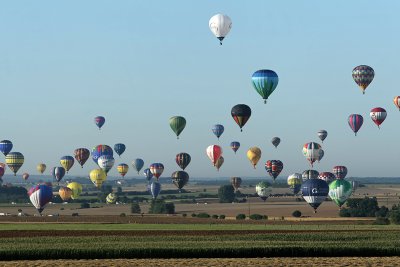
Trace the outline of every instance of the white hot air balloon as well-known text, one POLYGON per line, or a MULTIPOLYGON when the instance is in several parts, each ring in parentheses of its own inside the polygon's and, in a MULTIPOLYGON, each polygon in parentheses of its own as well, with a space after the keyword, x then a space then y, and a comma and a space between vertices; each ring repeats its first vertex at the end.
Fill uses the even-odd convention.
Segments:
POLYGON ((220 45, 222 45, 223 40, 229 32, 232 27, 232 22, 229 16, 221 14, 215 14, 209 21, 209 27, 212 32, 220 41, 220 45))

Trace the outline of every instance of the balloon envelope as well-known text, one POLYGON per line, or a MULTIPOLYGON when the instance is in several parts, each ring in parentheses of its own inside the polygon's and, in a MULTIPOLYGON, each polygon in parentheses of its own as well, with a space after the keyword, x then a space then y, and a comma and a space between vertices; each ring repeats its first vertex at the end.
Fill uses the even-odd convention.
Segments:
POLYGON ((265 165, 265 169, 266 169, 268 173, 273 179, 275 182, 275 180, 281 172, 283 169, 283 163, 279 160, 268 160, 265 165))
POLYGON ((174 132, 176 135, 178 139, 179 137, 179 136, 184 129, 186 125, 186 120, 184 117, 178 116, 174 116, 169 119, 169 123, 171 128, 174 132))
POLYGON ((376 108, 371 109, 370 114, 370 116, 374 123, 380 128, 380 126, 386 118, 387 114, 386 110, 382 108, 378 107, 376 108))
POLYGON ((217 14, 210 18, 209 23, 209 27, 212 33, 219 39, 220 43, 222 46, 222 42, 232 28, 232 22, 229 16, 222 14, 217 14))
POLYGON ((231 142, 230 146, 231 148, 235 153, 235 155, 237 151, 240 147, 240 143, 236 141, 232 141, 234 142, 231 142))
POLYGON ((343 180, 334 180, 329 186, 329 197, 340 207, 342 206, 351 195, 353 191, 352 190, 352 185, 349 181, 343 180))
POLYGON ((374 77, 374 71, 372 67, 365 65, 361 65, 356 67, 355 67, 352 72, 352 76, 354 80, 360 88, 364 94, 366 89, 372 81, 374 77))
POLYGON ((247 157, 251 163, 254 169, 261 157, 261 153, 262 155, 260 148, 256 147, 251 147, 247 152, 247 157))
POLYGON ((94 118, 94 121, 96 125, 99 129, 100 130, 102 126, 103 126, 105 122, 105 118, 102 116, 98 116, 94 118))
POLYGON ((287 181, 288 184, 290 189, 292 190, 294 194, 297 194, 299 191, 301 187, 302 181, 302 175, 299 173, 295 173, 290 175, 289 174, 287 181))
POLYGON ((71 197, 73 199, 77 199, 80 195, 81 194, 83 189, 81 184, 80 184, 76 182, 72 182, 67 185, 67 188, 71 189, 72 192, 71 197))
POLYGON ((318 134, 318 136, 322 142, 325 140, 328 134, 326 130, 319 130, 317 134, 318 134))
POLYGON ((175 171, 171 176, 173 182, 176 187, 180 190, 186 185, 189 180, 189 174, 184 171, 175 171))
POLYGON ((146 168, 144 171, 144 175, 146 178, 146 180, 150 182, 151 178, 152 180, 153 175, 150 170, 150 168, 146 168))
POLYGON ((115 161, 116 160, 112 157, 114 156, 104 155, 98 158, 98 165, 101 169, 105 171, 106 174, 108 174, 108 173, 114 165, 115 161))
POLYGON ((212 131, 217 138, 219 139, 219 137, 223 134, 224 130, 224 126, 220 124, 217 124, 212 127, 212 131))
POLYGON ((129 169, 129 166, 127 165, 128 164, 122 163, 118 165, 117 168, 118 173, 123 177, 126 175, 129 169))
POLYGON ((150 186, 150 191, 152 195, 153 199, 156 199, 158 196, 161 190, 161 184, 157 181, 153 181, 150 186))
POLYGON ((183 170, 188 166, 191 161, 191 156, 187 153, 186 153, 183 152, 176 155, 176 162, 179 167, 183 170))
POLYGON ((357 136, 357 133, 361 127, 363 123, 363 117, 361 115, 357 114, 351 114, 348 119, 348 123, 350 127, 357 136))
POLYGON ((114 150, 120 157, 123 154, 126 149, 126 146, 125 145, 121 143, 118 143, 114 145, 114 150))
POLYGON ((150 170, 154 177, 158 180, 161 175, 162 174, 164 169, 164 165, 161 163, 154 163, 150 165, 150 170))
POLYGON ((68 187, 61 187, 59 190, 59 194, 60 198, 64 201, 68 201, 71 198, 72 194, 72 190, 68 187))
POLYGON ((272 138, 271 142, 275 147, 276 149, 280 143, 280 141, 281 141, 279 137, 276 137, 272 138))
POLYGON ((89 175, 90 179, 94 185, 98 188, 102 188, 101 187, 103 183, 106 179, 107 176, 105 172, 101 169, 95 169, 91 171, 89 175))
POLYGON ((64 168, 62 167, 55 167, 53 168, 51 173, 54 179, 58 182, 62 181, 61 180, 64 176, 66 172, 64 168))
POLYGON ((231 110, 231 115, 232 117, 239 126, 242 132, 242 128, 247 122, 251 116, 251 108, 248 106, 244 104, 237 104, 239 105, 235 105, 231 110))
POLYGON ((16 174, 24 162, 24 157, 22 153, 18 152, 11 152, 7 154, 5 158, 5 161, 7 165, 12 171, 14 174, 15 177, 16 175, 16 174))
POLYGON ((270 196, 271 190, 270 186, 267 182, 263 181, 256 185, 256 192, 259 197, 264 201, 270 196))
POLYGON ((312 142, 308 143, 306 143, 303 147, 303 153, 306 158, 309 162, 312 167, 313 165, 313 163, 319 159, 320 155, 321 146, 318 143, 312 142))
POLYGON ((206 149, 206 153, 209 158, 214 166, 216 165, 216 163, 218 160, 222 155, 222 148, 220 146, 216 145, 211 145, 206 149))
POLYGON ((68 172, 72 167, 74 164, 74 158, 71 156, 63 156, 60 160, 60 162, 61 166, 66 170, 67 174, 68 172))
POLYGON ((329 172, 322 172, 320 173, 319 174, 318 179, 324 180, 328 185, 336 179, 335 175, 333 173, 329 172))
POLYGON ((217 170, 218 172, 219 170, 222 166, 224 163, 224 157, 222 156, 221 155, 215 164, 215 166, 217 170))
POLYGON ((348 172, 347 167, 343 166, 334 166, 333 169, 333 174, 337 177, 335 178, 340 180, 344 179, 346 177, 347 173, 348 172))
POLYGON ((133 168, 137 171, 138 175, 140 171, 143 167, 144 165, 144 163, 143 159, 137 158, 136 159, 132 161, 132 164, 133 168))
POLYGON ((243 180, 239 177, 232 177, 231 180, 231 184, 235 190, 236 191, 240 188, 242 181, 243 180))
POLYGON ((92 158, 95 163, 98 164, 98 158, 105 155, 109 156, 113 156, 113 149, 107 145, 98 145, 92 149, 92 158))
POLYGON ((13 146, 12 142, 8 140, 3 140, 1 141, 0 142, 0 152, 2 152, 6 157, 8 153, 12 150, 13 146))
POLYGON ((46 169, 46 164, 42 163, 39 163, 36 168, 39 173, 42 174, 43 174, 46 169))
POLYGON ((265 104, 268 98, 276 88, 278 84, 279 80, 278 76, 273 70, 263 69, 264 70, 259 70, 255 72, 252 76, 252 83, 254 88, 260 95, 264 101, 265 104))
POLYGON ((310 179, 317 179, 319 175, 319 172, 315 170, 305 170, 302 174, 302 178, 303 182, 310 179))
POLYGON ((106 198, 106 202, 109 204, 113 204, 116 203, 117 198, 116 194, 112 193, 109 193, 106 198))
POLYGON ((327 195, 328 197, 329 188, 328 184, 324 181, 320 179, 310 179, 304 182, 303 183, 301 189, 304 200, 312 207, 313 207, 315 213, 320 204, 326 199, 327 195))
POLYGON ((31 202, 33 205, 38 211, 40 213, 42 212, 46 204, 52 199, 53 195, 52 188, 46 185, 40 184, 42 185, 37 185, 32 187, 28 192, 29 197, 31 202))
MULTIPOLYGON (((84 148, 79 148, 74 150, 74 156, 75 158, 82 168, 83 168, 83 166, 86 162, 88 159, 90 155, 90 151, 88 149, 84 148)), ((96 161, 95 161, 96 163, 98 162, 96 161)))

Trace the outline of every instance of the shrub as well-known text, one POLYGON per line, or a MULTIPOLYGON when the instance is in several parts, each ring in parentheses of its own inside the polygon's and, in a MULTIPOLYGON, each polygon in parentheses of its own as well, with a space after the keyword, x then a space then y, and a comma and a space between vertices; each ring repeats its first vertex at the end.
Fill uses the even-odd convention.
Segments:
POLYGON ((120 216, 121 217, 126 217, 126 214, 125 213, 121 213, 120 216))
POLYGON ((216 219, 218 219, 218 215, 212 215, 211 218, 216 219))
POLYGON ((72 216, 79 216, 79 214, 77 213, 72 213, 72 216))
POLYGON ((218 194, 219 202, 222 203, 230 203, 234 201, 235 199, 235 194, 234 189, 232 185, 222 185, 218 190, 218 194))
POLYGON ((382 206, 379 210, 375 212, 375 216, 378 217, 387 217, 388 213, 389 213, 389 209, 384 206, 382 206))
POLYGON ((341 209, 339 212, 339 216, 342 217, 351 217, 351 214, 349 210, 347 209, 341 209))
POLYGON ((60 210, 64 210, 64 207, 63 207, 61 208, 60 209, 60 210))
POLYGON ((263 218, 263 216, 259 214, 251 214, 249 218, 252 220, 262 220, 263 218))
POLYGON ((166 203, 165 204, 165 210, 167 214, 175 214, 175 207, 174 203, 170 202, 166 203))
POLYGON ((90 204, 86 202, 82 202, 84 203, 81 203, 80 208, 83 209, 90 208, 90 204))
POLYGON ((400 211, 399 209, 395 209, 390 212, 389 218, 391 223, 396 224, 400 224, 400 211))
POLYGON ((201 218, 210 218, 210 215, 207 213, 200 213, 196 215, 198 216, 196 217, 201 218))
POLYGON ((165 201, 160 199, 153 199, 151 202, 149 210, 150 215, 151 214, 165 214, 166 212, 166 210, 165 201))
POLYGON ((219 219, 225 219, 225 215, 219 215, 219 219))
POLYGON ((261 216, 264 217, 261 219, 265 220, 268 220, 268 216, 266 215, 261 216))
POLYGON ((372 223, 375 225, 386 225, 390 224, 390 222, 388 218, 384 217, 377 217, 375 221, 372 223))
POLYGON ((236 220, 242 220, 246 219, 246 215, 244 214, 239 214, 236 216, 236 220))
POLYGON ((193 214, 192 212, 191 217, 197 217, 197 216, 194 212, 193 214))
POLYGON ((302 216, 302 215, 301 211, 298 210, 294 210, 296 211, 293 211, 292 215, 293 217, 297 217, 298 218, 302 216))
POLYGON ((184 213, 183 212, 182 217, 187 217, 187 215, 188 214, 184 213))
POLYGON ((141 209, 138 203, 135 202, 131 204, 131 213, 135 214, 139 214, 141 213, 141 209))

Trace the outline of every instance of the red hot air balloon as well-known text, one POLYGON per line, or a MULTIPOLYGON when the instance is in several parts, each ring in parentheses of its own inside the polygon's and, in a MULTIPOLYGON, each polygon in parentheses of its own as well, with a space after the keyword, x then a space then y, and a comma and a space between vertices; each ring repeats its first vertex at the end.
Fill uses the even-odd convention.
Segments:
POLYGON ((361 127, 363 123, 363 117, 361 115, 357 114, 351 114, 348 119, 348 121, 349 125, 355 134, 356 137, 357 133, 361 127))
POLYGON ((222 148, 220 146, 216 145, 210 145, 206 150, 207 155, 211 161, 214 166, 215 166, 216 163, 221 156, 222 154, 222 148))
POLYGON ((386 118, 387 114, 386 110, 382 108, 378 107, 371 109, 370 114, 370 116, 374 123, 380 128, 380 126, 386 118))

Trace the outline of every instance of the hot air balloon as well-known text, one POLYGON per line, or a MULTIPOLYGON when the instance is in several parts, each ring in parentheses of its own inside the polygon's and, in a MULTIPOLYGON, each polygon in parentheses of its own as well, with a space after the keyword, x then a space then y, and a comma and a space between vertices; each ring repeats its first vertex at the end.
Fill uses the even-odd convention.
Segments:
POLYGON ((178 116, 174 116, 169 119, 169 123, 172 130, 173 130, 177 137, 178 140, 179 138, 179 136, 181 132, 182 132, 186 125, 186 120, 184 117, 178 116))
POLYGON ((104 155, 113 156, 113 152, 112 148, 107 145, 98 145, 92 149, 92 158, 95 163, 98 164, 98 158, 104 155))
POLYGON ((156 178, 158 182, 159 177, 160 177, 164 170, 164 165, 161 163, 154 163, 150 165, 150 170, 154 177, 156 177, 156 178))
POLYGON ((303 182, 310 179, 317 179, 319 175, 319 172, 315 170, 305 170, 302 174, 302 178, 303 182))
POLYGON ((102 116, 98 116, 96 117, 95 117, 94 121, 96 125, 99 129, 100 130, 102 126, 103 126, 105 122, 105 118, 102 116))
POLYGON ((348 119, 348 123, 351 128, 355 134, 356 137, 357 133, 361 127, 363 123, 363 117, 361 115, 357 114, 351 114, 348 119))
POLYGON ((141 169, 142 169, 144 165, 144 161, 142 159, 138 158, 136 158, 136 159, 132 161, 132 164, 133 168, 137 171, 138 175, 141 169))
POLYGON ((58 182, 62 181, 61 180, 64 176, 66 172, 64 168, 62 167, 56 167, 52 168, 52 169, 51 173, 54 179, 58 182))
POLYGON ((106 155, 104 155, 98 158, 98 165, 101 169, 105 171, 106 174, 108 174, 108 173, 114 165, 115 161, 115 160, 112 156, 106 155))
POLYGON ((232 28, 232 22, 229 16, 222 14, 215 14, 209 21, 209 27, 213 34, 217 37, 220 42, 220 46, 221 45, 223 40, 232 28))
POLYGON ((67 174, 68 172, 72 167, 74 164, 74 158, 71 156, 64 156, 60 159, 60 163, 63 168, 64 166, 64 169, 66 170, 67 174))
POLYGON ((14 174, 15 177, 16 175, 16 174, 24 162, 24 157, 22 153, 18 152, 11 152, 6 155, 5 159, 7 166, 11 169, 14 174))
POLYGON ((222 156, 221 155, 215 164, 215 166, 217 170, 218 172, 219 170, 223 164, 224 162, 224 157, 222 156))
POLYGON ((127 165, 128 164, 122 163, 118 165, 117 168, 118 173, 123 177, 125 176, 129 169, 129 166, 127 165))
POLYGON ((329 172, 322 172, 320 173, 319 174, 318 179, 324 180, 328 185, 336 179, 335 175, 333 173, 329 172))
POLYGON ((176 162, 179 167, 183 170, 188 166, 191 161, 191 156, 187 153, 186 153, 183 152, 176 155, 176 162))
POLYGON ((290 189, 292 190, 294 194, 297 194, 299 191, 301 187, 302 181, 302 175, 299 173, 295 173, 290 175, 289 174, 287 181, 288 184, 290 189))
POLYGON ((239 187, 240 188, 242 181, 243 180, 239 177, 232 177, 231 180, 231 184, 235 190, 236 191, 238 191, 239 187))
POLYGON ((380 126, 386 118, 387 114, 386 110, 382 108, 378 107, 376 108, 371 109, 370 114, 370 116, 374 123, 380 128, 380 126))
POLYGON ((12 150, 13 146, 12 142, 8 140, 4 140, 0 141, 0 150, 6 157, 8 153, 12 150))
POLYGON ((219 137, 223 134, 224 130, 224 126, 220 124, 217 124, 212 127, 212 131, 214 134, 218 139, 219 141, 219 137))
POLYGON ((304 181, 301 187, 302 195, 305 201, 314 209, 315 214, 317 209, 320 205, 326 198, 328 196, 329 188, 328 184, 323 180, 319 179, 311 179, 304 181))
POLYGON ((303 153, 306 158, 309 162, 312 167, 313 167, 313 163, 319 159, 320 155, 321 146, 318 143, 312 142, 308 143, 306 143, 303 147, 303 153))
POLYGON ((153 175, 150 170, 151 169, 147 168, 144 170, 144 176, 145 176, 147 181, 150 182, 151 178, 152 180, 153 175))
POLYGON ((41 214, 45 206, 53 197, 53 195, 52 188, 46 185, 42 184, 41 185, 37 185, 32 187, 28 192, 29 197, 31 202, 33 205, 38 211, 41 214))
POLYGON ((251 111, 250 107, 244 104, 237 104, 239 105, 235 105, 231 110, 231 115, 235 121, 239 126, 241 131, 242 131, 242 127, 246 124, 249 119, 251 115, 251 111))
POLYGON ((324 150, 320 149, 319 154, 318 161, 319 163, 322 159, 324 155, 324 150))
POLYGON ((115 204, 117 199, 117 195, 113 193, 109 193, 106 198, 107 205, 108 204, 115 204))
POLYGON ((22 178, 26 181, 29 177, 30 176, 29 173, 23 173, 22 178))
MULTIPOLYGON (((83 168, 83 166, 88 159, 90 155, 90 151, 88 149, 84 148, 79 148, 74 150, 74 156, 78 163, 80 164, 81 168, 83 168)), ((97 163, 97 159, 95 162, 97 163)))
POLYGON ((121 143, 118 143, 114 145, 114 150, 120 157, 123 154, 126 149, 126 146, 125 145, 121 143))
POLYGON ((360 88, 364 95, 366 89, 372 81, 374 77, 374 69, 366 65, 361 65, 356 67, 355 67, 352 72, 352 76, 354 80, 360 88))
POLYGON ((266 103, 268 98, 276 88, 278 84, 279 80, 278 76, 274 71, 265 69, 263 70, 259 70, 255 72, 252 76, 252 82, 253 86, 257 92, 261 95, 262 99, 264 99, 264 103, 266 103))
POLYGON ((352 193, 352 185, 349 181, 343 180, 334 180, 333 182, 329 184, 329 196, 341 209, 341 207, 351 195, 352 193))
POLYGON ((279 137, 273 137, 271 141, 271 142, 275 147, 276 149, 280 143, 280 141, 281 141, 279 137))
POLYGON ((39 163, 36 168, 39 173, 42 174, 43 174, 46 169, 46 165, 43 163, 39 163))
POLYGON ((322 142, 325 140, 328 134, 326 130, 319 130, 317 134, 318 134, 318 136, 322 142))
POLYGON ((189 174, 184 171, 176 171, 171 175, 172 181, 174 184, 179 190, 179 191, 186 185, 189 180, 189 174))
POLYGON ((94 185, 98 188, 102 188, 101 187, 103 183, 106 179, 107 176, 105 172, 101 169, 95 169, 91 171, 89 175, 90 179, 94 185))
POLYGON ((394 101, 395 106, 399 109, 400 112, 400 96, 395 96, 393 101, 394 101))
POLYGON ((267 182, 263 181, 256 185, 256 192, 261 199, 265 202, 268 197, 270 196, 271 190, 270 186, 267 182))
POLYGON ((60 187, 59 191, 59 195, 60 197, 63 201, 67 201, 71 198, 72 194, 72 190, 68 187, 60 187))
POLYGON ((333 168, 333 172, 336 177, 336 179, 342 180, 345 179, 346 176, 348 171, 346 167, 344 166, 334 166, 333 168))
POLYGON ((279 160, 268 160, 265 164, 265 168, 270 176, 274 179, 272 180, 275 181, 275 180, 281 172, 283 168, 283 163, 279 160))
POLYGON ((261 157, 261 152, 260 148, 256 147, 251 147, 247 152, 247 157, 251 163, 254 169, 255 169, 256 166, 261 157))
POLYGON ((153 199, 156 199, 158 196, 161 190, 161 184, 157 181, 153 181, 150 186, 150 191, 152 195, 153 199))
POLYGON ((76 199, 79 198, 80 194, 81 194, 83 189, 81 184, 80 184, 76 182, 72 182, 67 185, 67 188, 71 189, 72 192, 71 197, 72 199, 76 199))
POLYGON ((210 145, 206 150, 207 155, 215 167, 216 163, 220 157, 221 157, 223 152, 221 147, 217 145, 210 145))
POLYGON ((232 141, 234 142, 231 142, 230 146, 231 148, 235 153, 235 155, 237 151, 240 147, 240 143, 236 141, 232 141))

